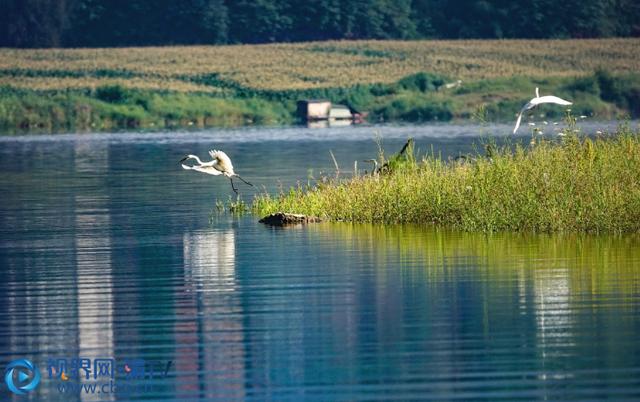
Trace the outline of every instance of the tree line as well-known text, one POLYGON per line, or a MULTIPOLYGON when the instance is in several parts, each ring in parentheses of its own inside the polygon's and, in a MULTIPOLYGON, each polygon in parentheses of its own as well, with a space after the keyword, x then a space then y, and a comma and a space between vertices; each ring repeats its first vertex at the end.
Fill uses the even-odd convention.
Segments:
POLYGON ((506 0, 206 0, 0 0, 0 47, 91 47, 285 42, 339 39, 503 38, 583 38, 621 36, 640 36, 640 2, 636 0, 530 0, 526 2, 506 0))

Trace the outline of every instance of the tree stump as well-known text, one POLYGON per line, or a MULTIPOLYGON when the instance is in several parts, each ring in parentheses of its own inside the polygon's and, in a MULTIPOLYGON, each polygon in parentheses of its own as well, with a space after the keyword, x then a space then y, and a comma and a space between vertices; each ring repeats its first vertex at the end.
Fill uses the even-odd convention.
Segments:
POLYGON ((316 217, 308 216, 301 214, 285 213, 281 212, 277 212, 269 215, 259 220, 260 223, 262 223, 273 226, 281 226, 312 223, 321 222, 320 218, 316 217))

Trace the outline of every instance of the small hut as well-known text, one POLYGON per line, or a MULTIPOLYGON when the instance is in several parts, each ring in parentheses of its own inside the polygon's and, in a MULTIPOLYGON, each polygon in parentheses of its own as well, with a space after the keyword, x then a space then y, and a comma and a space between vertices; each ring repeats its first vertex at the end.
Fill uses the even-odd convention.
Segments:
POLYGON ((361 121, 362 115, 348 106, 338 104, 334 105, 328 100, 301 100, 297 102, 297 111, 298 117, 302 120, 309 122, 323 121, 327 120, 332 121, 361 121))
POLYGON ((328 119, 330 114, 331 108, 331 103, 329 100, 310 99, 306 100, 301 100, 297 102, 297 113, 300 118, 307 121, 326 120, 328 119))
POLYGON ((330 109, 329 116, 329 120, 353 120, 353 115, 349 107, 342 105, 335 105, 330 109))

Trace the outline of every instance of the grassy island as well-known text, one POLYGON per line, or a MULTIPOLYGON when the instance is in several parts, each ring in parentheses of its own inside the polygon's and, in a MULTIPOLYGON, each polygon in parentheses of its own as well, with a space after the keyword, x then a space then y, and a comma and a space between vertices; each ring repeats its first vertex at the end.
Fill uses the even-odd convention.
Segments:
POLYGON ((640 133, 623 126, 617 133, 593 138, 580 137, 572 131, 554 140, 536 138, 532 145, 507 145, 500 147, 489 146, 487 154, 455 160, 444 160, 431 154, 417 159, 409 148, 404 154, 385 160, 382 155, 379 162, 384 167, 379 173, 352 177, 346 180, 324 180, 313 186, 293 188, 279 196, 261 195, 254 200, 253 208, 260 216, 279 211, 318 216, 332 221, 435 224, 469 231, 612 232, 640 232, 640 133))

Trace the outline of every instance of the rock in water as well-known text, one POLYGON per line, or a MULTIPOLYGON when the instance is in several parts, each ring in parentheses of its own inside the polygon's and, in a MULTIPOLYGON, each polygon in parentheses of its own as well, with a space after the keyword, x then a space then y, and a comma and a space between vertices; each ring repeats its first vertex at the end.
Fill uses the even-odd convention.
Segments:
POLYGON ((320 219, 316 217, 311 217, 301 214, 297 214, 277 212, 269 215, 259 220, 259 222, 269 225, 276 226, 280 226, 311 223, 320 222, 320 219))

